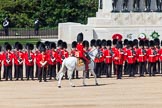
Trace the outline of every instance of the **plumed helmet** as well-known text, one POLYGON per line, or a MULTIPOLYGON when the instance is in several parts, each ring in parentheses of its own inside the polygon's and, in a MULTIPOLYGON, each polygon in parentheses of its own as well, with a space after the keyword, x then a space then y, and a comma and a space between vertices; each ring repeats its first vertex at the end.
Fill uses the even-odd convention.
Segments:
POLYGON ((56 43, 55 42, 51 42, 50 45, 50 49, 54 48, 55 50, 56 48, 56 43))
POLYGON ((144 42, 144 46, 149 46, 149 40, 145 40, 144 42))
POLYGON ((86 40, 84 40, 83 43, 83 47, 85 47, 89 48, 89 42, 86 40))
POLYGON ((36 48, 38 49, 39 45, 43 42, 38 41, 36 44, 36 48))
POLYGON ((107 44, 107 42, 104 38, 101 42, 102 47, 103 46, 106 46, 107 44))
POLYGON ((83 40, 83 33, 79 33, 77 36, 77 42, 82 42, 83 40))
POLYGON ((90 41, 90 45, 91 47, 96 46, 96 41, 97 40, 93 39, 90 41))
POLYGON ((29 49, 32 50, 34 49, 34 45, 33 44, 29 44, 29 49))
POLYGON ((72 48, 76 48, 77 47, 77 43, 78 42, 74 41, 72 43, 72 48))
POLYGON ((101 40, 99 39, 98 38, 96 42, 96 46, 102 47, 101 46, 101 40))
POLYGON ((112 45, 112 41, 111 40, 107 40, 107 46, 111 46, 112 45))
POLYGON ((124 45, 128 45, 128 39, 124 39, 124 45))
POLYGON ((123 41, 118 41, 116 47, 117 49, 118 47, 118 49, 123 47, 122 42, 123 41))
POLYGON ((12 48, 10 44, 7 44, 5 48, 7 50, 11 50, 12 48))
POLYGON ((152 40, 150 40, 150 46, 153 47, 154 45, 154 41, 152 40))
POLYGON ((67 48, 67 43, 66 42, 62 42, 62 48, 66 48, 65 49, 67 48))
POLYGON ((144 40, 140 40, 139 42, 139 46, 144 46, 144 40))
POLYGON ((113 45, 116 45, 118 41, 117 39, 113 39, 113 45))
POLYGON ((157 38, 154 39, 154 44, 156 45, 160 45, 160 40, 157 38))
POLYGON ((61 46, 63 41, 62 40, 58 40, 57 45, 59 48, 61 46))

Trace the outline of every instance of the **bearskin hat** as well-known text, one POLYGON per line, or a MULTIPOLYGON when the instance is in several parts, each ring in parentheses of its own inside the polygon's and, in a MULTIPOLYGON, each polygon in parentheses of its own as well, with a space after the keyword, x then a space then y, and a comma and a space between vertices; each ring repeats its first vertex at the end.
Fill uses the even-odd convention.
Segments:
POLYGON ((23 46, 20 42, 17 46, 18 51, 19 50, 22 50, 23 48, 23 46))
POLYGON ((90 42, 91 47, 94 46, 96 46, 96 40, 94 39, 93 38, 90 42))
POLYGON ((145 40, 144 42, 144 46, 149 46, 149 40, 145 40))
POLYGON ((155 45, 153 40, 150 40, 150 46, 154 46, 155 45))
POLYGON ((5 48, 7 50, 11 50, 12 48, 10 44, 7 44, 5 48))
POLYGON ((103 46, 106 46, 107 44, 107 42, 104 38, 101 42, 102 47, 103 46))
POLYGON ((34 49, 34 45, 33 44, 29 44, 29 49, 32 50, 34 49))
POLYGON ((45 46, 46 48, 45 44, 41 43, 39 46, 40 53, 41 52, 45 52, 46 50, 45 46))
POLYGON ((57 45, 58 47, 61 46, 63 41, 62 40, 58 40, 57 45))
POLYGON ((154 39, 154 44, 156 45, 160 45, 160 40, 157 38, 154 39))
POLYGON ((133 40, 133 45, 137 45, 138 47, 138 40, 136 39, 133 40))
POLYGON ((47 49, 49 49, 50 45, 50 42, 49 41, 45 41, 45 43, 44 43, 47 49))
POLYGON ((54 48, 55 50, 56 48, 56 43, 55 42, 51 42, 50 45, 50 49, 54 48))
POLYGON ((107 40, 107 46, 111 46, 112 45, 112 41, 111 40, 107 40))
POLYGON ((36 44, 36 48, 38 49, 39 45, 43 42, 38 41, 36 44))
POLYGON ((65 49, 67 48, 67 43, 66 42, 62 42, 62 48, 66 48, 65 49))
POLYGON ((77 47, 77 43, 78 42, 74 41, 72 43, 72 48, 76 48, 77 47))
POLYGON ((25 45, 25 49, 29 50, 29 47, 30 43, 26 43, 25 45))
POLYGON ((144 40, 140 40, 139 42, 139 46, 144 46, 144 40))
POLYGON ((20 42, 15 42, 14 47, 14 49, 18 49, 18 44, 19 46, 20 42))
POLYGON ((124 39, 124 45, 128 45, 128 39, 124 39))
POLYGON ((84 40, 83 43, 83 47, 88 47, 89 49, 89 42, 86 40, 84 40))
POLYGON ((123 47, 122 42, 123 41, 118 41, 116 45, 118 46, 116 46, 118 49, 123 47))
POLYGON ((82 42, 83 40, 83 33, 79 33, 77 36, 77 42, 82 42))
POLYGON ((2 50, 2 46, 0 46, 0 52, 2 50))
POLYGON ((162 39, 161 41, 161 47, 162 45, 162 39))
POLYGON ((98 38, 96 42, 96 46, 102 47, 101 46, 101 40, 99 39, 98 38))
POLYGON ((128 45, 129 47, 133 47, 133 41, 128 41, 128 45))
POLYGON ((113 39, 113 45, 116 45, 118 41, 117 39, 113 39))

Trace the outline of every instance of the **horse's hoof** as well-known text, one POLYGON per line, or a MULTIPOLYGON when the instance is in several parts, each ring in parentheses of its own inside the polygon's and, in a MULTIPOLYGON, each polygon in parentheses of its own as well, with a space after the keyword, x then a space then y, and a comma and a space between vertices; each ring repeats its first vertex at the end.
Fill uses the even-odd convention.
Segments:
POLYGON ((61 86, 58 86, 58 88, 61 88, 61 86))

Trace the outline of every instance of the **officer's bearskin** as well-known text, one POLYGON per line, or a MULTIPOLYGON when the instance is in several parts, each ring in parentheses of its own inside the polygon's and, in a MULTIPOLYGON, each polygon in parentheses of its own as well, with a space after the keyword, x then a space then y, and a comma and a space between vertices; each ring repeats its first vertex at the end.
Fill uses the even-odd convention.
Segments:
POLYGON ((79 33, 77 36, 77 42, 83 42, 83 33, 79 33))

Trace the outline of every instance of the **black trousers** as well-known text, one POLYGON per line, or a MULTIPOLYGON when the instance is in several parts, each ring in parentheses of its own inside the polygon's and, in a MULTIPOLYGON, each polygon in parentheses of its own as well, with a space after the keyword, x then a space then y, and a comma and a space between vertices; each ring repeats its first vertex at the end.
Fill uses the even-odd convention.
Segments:
POLYGON ((146 68, 145 65, 146 67, 145 63, 146 62, 139 62, 139 72, 140 76, 144 76, 145 68, 146 68))
POLYGON ((95 69, 95 73, 97 77, 100 77, 101 75, 101 63, 96 63, 95 69))
POLYGON ((152 62, 154 63, 150 62, 149 61, 148 66, 149 76, 155 76, 156 71, 155 67, 156 69, 156 63, 152 62))
POLYGON ((162 2, 162 0, 156 0, 157 9, 161 10, 162 2))
POLYGON ((125 61, 124 68, 124 75, 128 75, 128 65, 127 61, 125 61))
POLYGON ((145 71, 147 75, 148 73, 148 62, 146 60, 144 63, 144 73, 145 71))
POLYGON ((112 77, 112 63, 106 63, 104 67, 104 69, 106 73, 106 77, 112 77))
POLYGON ((123 65, 115 65, 117 77, 117 79, 121 79, 122 77, 122 73, 123 65))
POLYGON ((26 71, 27 75, 27 79, 28 81, 30 77, 33 81, 34 77, 34 66, 30 66, 26 65, 26 71))
POLYGON ((123 5, 123 9, 129 8, 128 7, 128 0, 124 0, 123 5))
POLYGON ((101 62, 101 68, 100 66, 101 70, 101 75, 106 75, 106 72, 104 68, 105 68, 105 63, 103 62, 101 62))
POLYGON ((157 74, 160 74, 160 61, 158 61, 160 60, 156 61, 156 64, 155 69, 157 74))
POLYGON ((17 81, 20 77, 22 81, 23 79, 23 65, 15 65, 15 68, 16 72, 15 73, 16 79, 17 81))
POLYGON ((135 8, 139 9, 140 7, 140 0, 134 0, 133 5, 134 10, 135 8))
POLYGON ((38 78, 38 68, 39 68, 37 64, 36 63, 36 67, 35 78, 38 78))
POLYGON ((129 64, 128 62, 128 67, 129 77, 134 77, 135 75, 135 67, 134 69, 135 65, 133 62, 133 64, 129 64))
POLYGON ((113 10, 116 8, 118 0, 113 0, 113 5, 112 3, 113 7, 113 10))
POLYGON ((76 71, 75 69, 72 76, 73 80, 74 78, 78 79, 79 77, 77 69, 76 71))
POLYGON ((9 77, 11 81, 12 79, 12 65, 10 66, 4 66, 5 72, 5 78, 7 82, 9 77))
POLYGON ((49 78, 51 81, 52 77, 56 78, 56 65, 52 65, 48 64, 48 68, 49 78))
POLYGON ((151 0, 145 0, 146 7, 149 11, 150 10, 151 2, 151 0))
POLYGON ((0 67, 0 81, 1 79, 1 65, 0 67))
POLYGON ((43 78, 43 80, 46 81, 47 69, 46 67, 38 67, 38 79, 40 83, 42 80, 42 76, 43 78))

